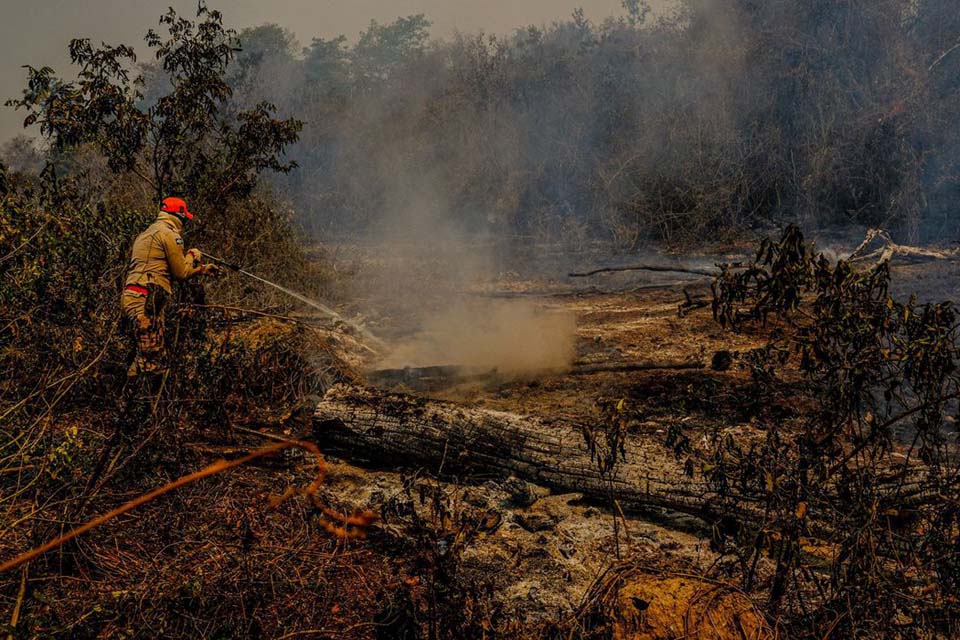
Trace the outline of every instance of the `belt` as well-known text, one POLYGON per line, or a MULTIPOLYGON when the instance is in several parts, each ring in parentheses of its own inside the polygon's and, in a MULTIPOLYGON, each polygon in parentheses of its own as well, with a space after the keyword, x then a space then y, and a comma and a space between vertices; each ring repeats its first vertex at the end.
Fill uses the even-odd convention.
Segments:
POLYGON ((130 284, 125 286, 124 290, 136 293, 144 296, 148 295, 148 290, 140 285, 130 284))

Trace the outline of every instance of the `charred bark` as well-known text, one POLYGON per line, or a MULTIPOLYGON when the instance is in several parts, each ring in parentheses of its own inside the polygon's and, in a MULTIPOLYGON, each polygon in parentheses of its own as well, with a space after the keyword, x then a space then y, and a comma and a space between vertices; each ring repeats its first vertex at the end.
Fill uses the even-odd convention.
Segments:
MULTIPOLYGON (((420 392, 434 391, 466 383, 496 383, 516 377, 508 372, 504 374, 495 368, 473 367, 454 365, 441 365, 440 366, 412 367, 376 370, 365 373, 365 378, 368 383, 376 387, 388 389, 402 388, 420 392)), ((699 361, 688 360, 684 361, 646 361, 590 363, 581 361, 575 362, 569 370, 544 371, 539 375, 590 375, 598 373, 614 373, 659 370, 699 370, 705 368, 705 364, 699 361)))
POLYGON ((750 505, 716 495, 703 483, 686 476, 683 467, 658 443, 631 436, 625 447, 625 458, 608 477, 601 476, 591 453, 585 426, 562 420, 550 420, 507 412, 465 407, 456 404, 364 388, 340 385, 331 389, 317 407, 314 417, 314 431, 320 445, 345 457, 399 467, 424 467, 439 475, 464 477, 468 475, 516 476, 560 492, 580 493, 590 500, 608 503, 613 496, 624 510, 633 512, 661 508, 714 521, 722 519, 754 519, 757 511, 750 505))

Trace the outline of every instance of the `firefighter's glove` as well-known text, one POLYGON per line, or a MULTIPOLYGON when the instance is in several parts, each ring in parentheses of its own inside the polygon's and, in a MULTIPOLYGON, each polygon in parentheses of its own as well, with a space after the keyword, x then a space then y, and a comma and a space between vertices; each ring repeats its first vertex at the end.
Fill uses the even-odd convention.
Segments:
POLYGON ((205 276, 215 277, 221 275, 224 271, 219 265, 213 264, 207 264, 202 266, 202 274, 205 276))
POLYGON ((202 259, 202 254, 200 250, 195 248, 191 248, 193 249, 188 250, 185 255, 187 262, 195 268, 200 267, 201 257, 202 259))

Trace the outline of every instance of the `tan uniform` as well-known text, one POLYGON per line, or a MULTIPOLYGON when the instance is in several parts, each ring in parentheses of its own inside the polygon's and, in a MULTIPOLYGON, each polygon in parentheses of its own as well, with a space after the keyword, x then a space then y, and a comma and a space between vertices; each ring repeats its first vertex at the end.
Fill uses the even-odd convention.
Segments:
POLYGON ((128 376, 135 376, 141 373, 161 374, 166 368, 166 353, 164 341, 165 307, 165 298, 172 293, 171 277, 176 280, 186 280, 201 272, 202 268, 193 264, 193 260, 185 254, 181 237, 182 223, 178 217, 165 212, 160 212, 156 221, 134 240, 126 281, 121 301, 123 313, 132 326, 137 345, 137 352, 133 363, 128 371, 128 376))

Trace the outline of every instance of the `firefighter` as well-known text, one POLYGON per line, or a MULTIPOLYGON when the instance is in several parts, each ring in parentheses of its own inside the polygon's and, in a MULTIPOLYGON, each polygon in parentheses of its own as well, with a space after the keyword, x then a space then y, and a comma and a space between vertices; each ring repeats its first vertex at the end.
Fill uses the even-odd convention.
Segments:
POLYGON ((130 379, 144 373, 153 377, 162 376, 167 367, 164 337, 165 311, 172 292, 172 280, 185 281, 198 275, 214 275, 217 271, 216 265, 201 265, 202 253, 195 248, 185 252, 181 235, 184 225, 194 217, 183 199, 169 196, 163 200, 157 219, 143 232, 134 241, 121 302, 124 316, 133 333, 136 344, 136 354, 127 374, 130 379))

